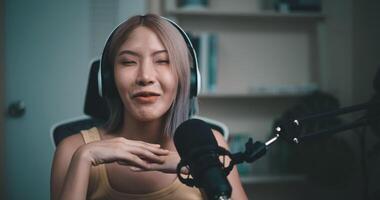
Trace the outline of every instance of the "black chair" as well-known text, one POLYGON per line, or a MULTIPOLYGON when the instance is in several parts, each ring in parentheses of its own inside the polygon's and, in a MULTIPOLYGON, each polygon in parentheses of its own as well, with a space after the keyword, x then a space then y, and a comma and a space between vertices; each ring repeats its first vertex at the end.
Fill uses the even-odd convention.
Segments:
POLYGON ((88 80, 84 106, 84 114, 87 116, 83 116, 62 121, 52 126, 51 133, 52 138, 54 146, 57 146, 64 138, 74 134, 78 133, 82 130, 90 129, 95 126, 99 126, 103 124, 106 120, 108 116, 108 110, 105 101, 99 96, 98 89, 98 83, 97 76, 99 68, 99 60, 94 60, 96 61, 92 62, 88 80))
MULTIPOLYGON (((54 146, 58 145, 60 141, 69 136, 80 132, 81 130, 85 130, 89 129, 93 127, 98 127, 102 125, 107 119, 109 114, 105 100, 99 95, 98 90, 98 73, 100 65, 100 60, 95 60, 91 65, 87 87, 84 106, 84 112, 85 116, 65 120, 56 124, 52 126, 51 135, 54 146)), ((201 119, 209 124, 211 128, 216 130, 223 134, 223 135, 227 142, 229 134, 228 127, 224 124, 218 121, 204 117, 198 116, 197 115, 192 117, 193 118, 201 119)))

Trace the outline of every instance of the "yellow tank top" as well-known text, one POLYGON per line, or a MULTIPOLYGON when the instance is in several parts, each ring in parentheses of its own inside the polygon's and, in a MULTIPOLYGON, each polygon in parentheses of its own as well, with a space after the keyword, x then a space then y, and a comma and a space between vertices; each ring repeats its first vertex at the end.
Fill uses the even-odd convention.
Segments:
MULTIPOLYGON (((201 192, 196 188, 192 188, 185 185, 180 182, 177 177, 174 182, 168 186, 164 188, 154 192, 145 194, 132 194, 124 193, 114 190, 111 186, 109 182, 106 168, 104 164, 96 166, 92 166, 90 176, 90 181, 95 184, 91 189, 92 193, 87 195, 87 199, 92 200, 198 200, 203 199, 201 192)), ((99 141, 100 137, 98 129, 94 127, 88 130, 81 131, 81 134, 86 144, 95 141, 99 141)))

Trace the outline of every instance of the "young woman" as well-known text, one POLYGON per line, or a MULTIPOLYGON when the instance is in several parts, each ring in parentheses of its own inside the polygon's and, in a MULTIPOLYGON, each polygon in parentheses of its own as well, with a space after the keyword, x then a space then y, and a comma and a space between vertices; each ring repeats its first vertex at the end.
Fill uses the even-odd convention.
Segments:
MULTIPOLYGON (((149 14, 142 16, 135 16, 120 25, 111 35, 105 47, 102 57, 101 65, 103 86, 103 95, 106 99, 110 112, 110 118, 104 127, 90 129, 64 139, 57 148, 54 157, 51 180, 51 199, 56 200, 114 199, 203 199, 202 193, 196 188, 192 188, 180 183, 175 173, 176 167, 180 159, 173 143, 173 135, 176 127, 189 118, 190 98, 190 67, 192 63, 191 55, 183 37, 177 28, 167 20, 156 15, 149 14)), ((247 199, 235 167, 228 177, 233 190, 232 199, 247 199)), ((219 145, 228 148, 220 133, 213 131, 219 145)))

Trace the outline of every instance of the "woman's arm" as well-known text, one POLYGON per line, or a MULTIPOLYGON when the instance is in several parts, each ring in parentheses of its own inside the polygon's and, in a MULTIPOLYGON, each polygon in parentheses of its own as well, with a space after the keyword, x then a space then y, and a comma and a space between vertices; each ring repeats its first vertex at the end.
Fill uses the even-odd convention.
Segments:
POLYGON ((75 135, 66 139, 57 147, 53 162, 51 180, 51 199, 56 200, 82 200, 86 199, 89 182, 90 170, 92 165, 97 165, 106 163, 117 162, 120 164, 134 166, 146 169, 149 169, 149 163, 162 163, 163 161, 160 156, 168 155, 169 151, 161 149, 159 145, 151 144, 144 142, 126 139, 121 137, 84 144, 77 137, 81 135, 75 135))
POLYGON ((88 151, 81 150, 84 148, 79 148, 72 157, 68 170, 66 174, 64 183, 62 187, 62 191, 60 195, 60 200, 82 200, 86 199, 90 173, 91 161, 88 151))
POLYGON ((56 200, 61 199, 61 193, 63 190, 64 185, 67 185, 65 189, 67 191, 71 191, 68 184, 65 183, 78 181, 82 183, 77 189, 81 190, 82 192, 75 191, 76 199, 85 199, 87 191, 89 175, 88 176, 89 172, 85 172, 90 170, 90 166, 86 166, 85 162, 79 162, 78 154, 76 152, 80 146, 84 144, 81 135, 77 134, 67 138, 62 141, 56 149, 54 156, 51 175, 51 199, 56 200), (79 169, 81 169, 84 176, 82 178, 81 173, 77 179, 78 180, 72 180, 75 174, 79 173, 79 169), (76 154, 76 156, 72 155, 76 154))

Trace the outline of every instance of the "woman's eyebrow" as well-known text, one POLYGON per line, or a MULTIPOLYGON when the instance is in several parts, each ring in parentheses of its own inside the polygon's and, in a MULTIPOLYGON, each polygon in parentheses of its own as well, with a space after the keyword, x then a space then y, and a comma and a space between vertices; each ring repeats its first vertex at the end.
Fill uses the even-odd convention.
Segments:
POLYGON ((124 54, 128 54, 136 56, 140 56, 141 55, 136 52, 129 50, 124 50, 120 52, 119 53, 118 55, 120 56, 124 54))
MULTIPOLYGON (((124 50, 120 52, 119 52, 118 56, 119 54, 119 56, 124 54, 128 54, 136 56, 140 56, 140 54, 136 52, 129 50, 124 50)), ((157 54, 164 53, 168 53, 168 51, 164 49, 162 50, 154 51, 151 55, 153 56, 157 54)))
POLYGON ((164 49, 165 50, 159 50, 152 53, 152 55, 154 55, 162 53, 168 53, 168 51, 164 49))

